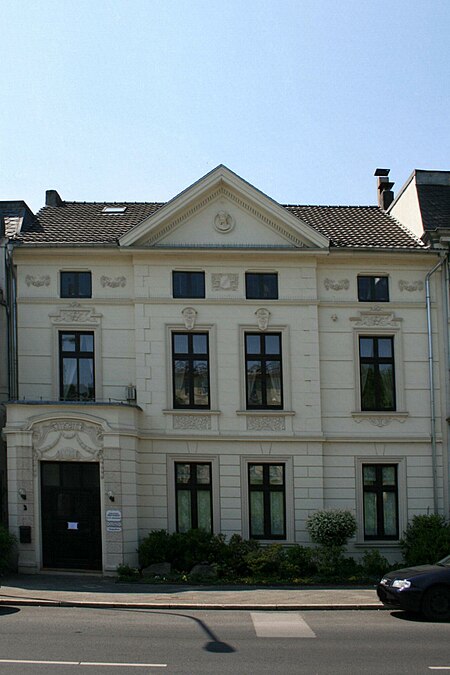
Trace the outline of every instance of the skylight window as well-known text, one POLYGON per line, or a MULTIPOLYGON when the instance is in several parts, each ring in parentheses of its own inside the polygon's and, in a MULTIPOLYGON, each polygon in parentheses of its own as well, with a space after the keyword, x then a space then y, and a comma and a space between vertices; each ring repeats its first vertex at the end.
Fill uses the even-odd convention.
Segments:
POLYGON ((126 207, 122 206, 106 206, 102 209, 102 213, 107 214, 120 214, 125 212, 126 211, 126 207))

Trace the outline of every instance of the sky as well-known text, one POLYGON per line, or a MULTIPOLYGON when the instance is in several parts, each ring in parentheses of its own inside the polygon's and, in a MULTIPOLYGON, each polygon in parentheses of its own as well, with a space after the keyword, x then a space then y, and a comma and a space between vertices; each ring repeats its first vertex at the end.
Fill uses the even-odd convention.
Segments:
POLYGON ((397 191, 415 168, 450 170, 450 0, 184 0, 1 0, 2 43, 0 61, 0 200, 23 199, 35 212, 45 204, 45 189, 57 189, 63 199, 78 201, 167 201, 221 163, 282 204, 376 204, 376 167, 389 168, 397 191))

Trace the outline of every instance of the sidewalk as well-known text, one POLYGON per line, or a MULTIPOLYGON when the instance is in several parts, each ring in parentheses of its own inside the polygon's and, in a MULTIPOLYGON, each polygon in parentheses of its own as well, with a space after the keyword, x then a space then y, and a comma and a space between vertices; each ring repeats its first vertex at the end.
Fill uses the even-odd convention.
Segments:
POLYGON ((36 575, 12 575, 1 579, 0 605, 22 605, 109 608, 235 610, 307 610, 316 609, 339 610, 362 609, 382 609, 374 588, 261 588, 241 586, 210 587, 206 586, 155 585, 124 583, 117 583, 114 578, 91 575, 49 574, 45 573, 36 575))

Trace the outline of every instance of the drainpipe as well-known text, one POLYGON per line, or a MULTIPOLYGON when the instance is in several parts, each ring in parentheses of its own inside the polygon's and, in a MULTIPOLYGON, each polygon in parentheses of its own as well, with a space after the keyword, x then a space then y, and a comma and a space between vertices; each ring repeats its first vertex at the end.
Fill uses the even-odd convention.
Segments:
POLYGON ((9 362, 9 399, 14 400, 18 398, 18 368, 17 345, 17 313, 16 290, 16 277, 12 257, 14 243, 9 239, 5 247, 5 263, 6 271, 7 293, 8 326, 9 362))
POLYGON ((432 323, 431 310, 430 278, 447 260, 447 254, 439 260, 439 261, 427 274, 425 279, 426 297, 427 328, 428 338, 428 356, 429 376, 430 398, 431 443, 432 451, 432 465, 433 487, 433 503, 434 513, 438 514, 438 498, 437 461, 436 434, 435 390, 434 382, 433 363, 432 323))

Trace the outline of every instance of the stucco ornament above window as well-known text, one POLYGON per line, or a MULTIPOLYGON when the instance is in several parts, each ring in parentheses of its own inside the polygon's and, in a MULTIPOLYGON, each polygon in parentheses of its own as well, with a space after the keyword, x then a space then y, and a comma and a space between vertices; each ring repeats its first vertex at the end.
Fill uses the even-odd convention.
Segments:
POLYGON ((48 287, 50 284, 50 276, 48 275, 35 276, 31 275, 26 275, 25 279, 27 286, 31 286, 40 287, 44 286, 48 287))
POLYGON ((270 314, 269 310, 265 308, 259 308, 255 313, 259 330, 263 331, 267 330, 269 322, 270 314))
POLYGON ((126 277, 122 276, 114 277, 116 278, 111 278, 107 276, 101 276, 100 281, 102 287, 109 287, 114 288, 121 287, 125 287, 127 282, 126 277))
POLYGON ((224 210, 220 210, 217 214, 214 219, 214 228, 219 232, 225 234, 231 232, 234 228, 235 224, 235 220, 233 216, 228 212, 224 210))
POLYGON ((424 287, 424 285, 423 281, 419 280, 415 281, 416 282, 411 282, 403 280, 399 280, 398 284, 399 286, 400 291, 406 291, 411 292, 418 291, 422 291, 424 287))
POLYGON ((196 319, 197 315, 197 311, 192 307, 187 307, 182 310, 182 314, 185 326, 187 330, 192 330, 195 326, 196 319))
POLYGON ((324 285, 327 291, 328 290, 333 290, 337 291, 344 290, 348 290, 349 288, 349 280, 347 279, 337 280, 339 281, 332 280, 328 278, 327 277, 324 281, 324 285))
POLYGON ((364 327, 383 327, 398 328, 398 325, 403 319, 395 317, 394 312, 386 312, 375 306, 369 311, 361 311, 357 317, 350 317, 350 321, 354 322, 355 328, 364 327))
POLYGON ((232 273, 212 273, 212 286, 213 290, 217 291, 222 290, 230 290, 234 291, 238 289, 239 275, 232 273))
POLYGON ((69 308, 61 308, 58 313, 52 314, 49 315, 52 323, 55 325, 82 324, 95 325, 99 325, 102 316, 100 313, 96 313, 94 308, 83 307, 80 303, 75 302, 70 303, 69 308))

